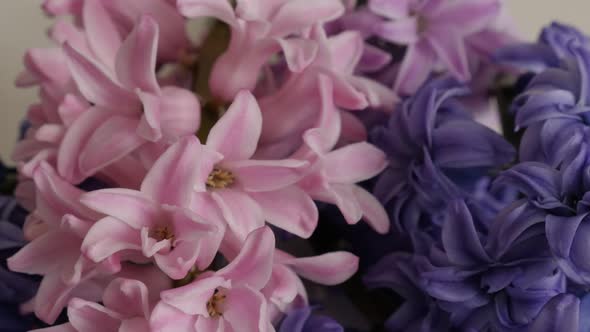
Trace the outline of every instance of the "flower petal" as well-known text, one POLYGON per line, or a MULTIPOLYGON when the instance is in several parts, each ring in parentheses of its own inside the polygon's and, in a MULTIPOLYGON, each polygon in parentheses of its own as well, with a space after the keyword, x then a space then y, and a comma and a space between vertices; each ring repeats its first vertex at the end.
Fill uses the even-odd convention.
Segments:
POLYGON ((404 95, 410 95, 415 93, 418 89, 426 80, 432 71, 435 61, 435 55, 434 50, 426 43, 420 42, 408 47, 398 72, 394 87, 394 92, 404 95))
POLYGON ((138 280, 121 278, 117 278, 110 283, 104 291, 103 302, 106 307, 120 314, 125 318, 136 317, 148 317, 150 313, 150 307, 147 286, 142 282, 138 280))
POLYGON ((143 227, 149 227, 160 218, 159 204, 155 203, 144 194, 134 190, 118 188, 112 189, 104 189, 90 192, 83 195, 80 200, 84 205, 96 211, 116 218, 139 230, 143 227))
POLYGON ((182 14, 188 17, 201 17, 205 16, 214 17, 230 25, 235 24, 235 19, 234 12, 229 2, 225 0, 178 0, 177 4, 178 8, 182 14))
POLYGON ((361 187, 356 185, 353 191, 362 211, 364 220, 376 231, 380 234, 388 234, 390 227, 390 221, 388 215, 383 206, 376 197, 361 187))
POLYGON ((128 155, 144 143, 144 139, 135 133, 138 123, 136 119, 123 116, 113 116, 96 129, 81 152, 79 159, 80 171, 87 176, 91 176, 103 168, 111 164, 128 155))
POLYGON ((207 307, 207 303, 213 295, 215 290, 220 287, 229 287, 229 285, 222 277, 216 276, 209 277, 197 280, 188 285, 164 291, 161 294, 162 303, 163 302, 179 310, 184 313, 192 315, 200 315, 208 317, 207 307))
POLYGON ((84 239, 81 250, 87 257, 97 263, 101 262, 106 259, 124 250, 141 250, 141 239, 139 235, 139 231, 135 230, 125 223, 120 220, 110 217, 105 217, 93 225, 84 239))
POLYGON ((94 0, 89 0, 83 2, 82 18, 89 46, 98 59, 109 68, 115 68, 115 58, 117 51, 121 46, 122 42, 122 37, 112 17, 106 10, 102 1, 94 0))
POLYGON ((234 331, 253 332, 263 332, 268 331, 269 320, 266 300, 261 293, 247 287, 241 287, 237 288, 233 288, 227 293, 224 305, 225 309, 223 315, 224 319, 232 326, 234 331))
POLYGON ((231 281, 233 287, 243 285, 247 285, 255 289, 260 289, 264 287, 270 278, 272 272, 273 260, 273 254, 275 246, 275 238, 270 228, 265 226, 251 232, 248 236, 238 256, 234 259, 225 267, 217 272, 216 275, 221 276, 231 281))
POLYGON ((358 267, 359 258, 349 252, 339 251, 316 256, 301 258, 292 258, 280 262, 289 266, 298 274, 307 279, 325 285, 334 285, 339 284, 347 280, 357 271, 358 267))
POLYGON ((302 177, 305 167, 308 166, 308 162, 299 160, 289 159, 283 160, 248 160, 226 163, 221 164, 234 174, 239 185, 244 190, 250 192, 272 191, 280 189, 295 183, 302 177))
POLYGON ((211 147, 222 154, 226 160, 232 161, 249 159, 255 152, 260 137, 262 124, 262 117, 260 109, 255 98, 250 92, 243 90, 238 93, 232 104, 226 112, 210 131, 206 145, 211 147))
POLYGON ((159 31, 158 26, 154 19, 148 16, 143 16, 137 24, 131 33, 124 42, 119 50, 116 60, 116 71, 117 77, 121 84, 131 91, 138 88, 145 92, 156 93, 160 91, 159 85, 156 79, 156 62, 159 31))
POLYGON ((362 142, 349 145, 326 154, 323 163, 324 168, 326 175, 328 181, 340 183, 354 183, 363 181, 373 177, 382 171, 388 164, 385 154, 374 146, 365 142, 362 142))
POLYGON ((197 332, 194 328, 195 324, 195 317, 185 313, 162 301, 155 306, 150 318, 150 327, 153 331, 164 332, 171 332, 186 331, 197 332))
POLYGON ((102 106, 111 109, 129 112, 135 112, 140 110, 140 106, 139 101, 135 95, 119 86, 101 69, 94 63, 85 57, 66 43, 63 47, 73 77, 81 93, 91 102, 98 106, 102 106))
POLYGON ((306 28, 310 28, 313 24, 326 22, 341 17, 345 10, 344 6, 340 0, 315 0, 311 8, 308 1, 304 0, 286 1, 278 10, 272 18, 272 29, 271 34, 276 37, 285 36, 289 34, 298 32, 306 28))
POLYGON ((201 145, 198 139, 193 136, 187 136, 170 147, 157 161, 147 175, 142 184, 141 191, 145 193, 159 203, 180 206, 187 206, 190 202, 193 191, 205 191, 205 187, 206 179, 213 169, 214 165, 221 160, 219 154, 212 151, 201 145))
POLYGON ((467 53, 464 42, 456 32, 449 29, 439 29, 429 32, 428 41, 442 62, 453 76, 459 80, 464 81, 470 80, 471 76, 469 68, 469 63, 467 57, 467 53))
POLYGON ((296 187, 288 187, 276 191, 266 192, 252 193, 251 196, 258 204, 262 208, 262 212, 266 221, 280 228, 303 238, 309 238, 317 227, 318 219, 318 211, 316 206, 312 199, 302 190, 296 187))
POLYGON ((97 332, 108 331, 117 331, 121 323, 120 316, 116 313, 96 303, 75 298, 70 301, 68 308, 68 317, 70 322, 75 329, 79 331, 97 332))

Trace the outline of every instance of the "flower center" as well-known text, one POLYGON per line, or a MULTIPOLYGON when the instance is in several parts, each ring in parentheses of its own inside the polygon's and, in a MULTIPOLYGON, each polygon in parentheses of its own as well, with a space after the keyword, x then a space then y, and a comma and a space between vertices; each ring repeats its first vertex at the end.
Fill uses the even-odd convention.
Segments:
POLYGON ((153 228, 150 232, 150 237, 157 240, 158 241, 169 240, 173 240, 175 236, 173 231, 171 227, 167 226, 160 226, 153 228))
POLYGON ((214 169, 209 175, 206 183, 209 188, 222 189, 227 187, 233 184, 235 179, 233 174, 229 171, 222 169, 218 168, 214 168, 214 169))
POLYGON ((209 315, 211 318, 215 318, 221 316, 223 316, 223 311, 222 313, 221 307, 226 297, 219 289, 215 289, 213 296, 210 298, 206 305, 207 307, 207 311, 209 315))

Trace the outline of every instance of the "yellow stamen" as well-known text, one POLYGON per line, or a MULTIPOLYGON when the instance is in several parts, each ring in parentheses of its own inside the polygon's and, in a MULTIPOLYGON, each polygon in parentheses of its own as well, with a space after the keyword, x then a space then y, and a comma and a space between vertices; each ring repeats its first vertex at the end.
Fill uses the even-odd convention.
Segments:
POLYGON ((213 295, 206 304, 207 308, 207 312, 211 318, 215 318, 220 316, 224 316, 222 311, 221 306, 225 300, 226 296, 222 292, 217 289, 216 288, 213 295))
POLYGON ((167 226, 160 226, 152 229, 149 236, 158 241, 169 240, 173 241, 174 237, 174 233, 171 227, 167 226))
POLYGON ((210 188, 218 189, 222 189, 227 187, 233 184, 235 179, 233 174, 229 171, 217 168, 216 168, 209 174, 206 185, 210 188))

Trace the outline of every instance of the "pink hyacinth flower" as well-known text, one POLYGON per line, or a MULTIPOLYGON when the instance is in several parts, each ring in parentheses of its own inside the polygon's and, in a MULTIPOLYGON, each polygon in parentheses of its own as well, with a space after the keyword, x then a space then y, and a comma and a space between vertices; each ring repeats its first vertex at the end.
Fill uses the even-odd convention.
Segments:
POLYGON ((348 252, 332 252, 316 256, 297 258, 277 249, 274 254, 274 263, 270 280, 262 291, 269 303, 271 320, 276 319, 293 307, 303 305, 307 305, 307 294, 304 286, 300 278, 301 277, 322 285, 337 285, 349 279, 358 270, 358 257, 348 252))
POLYGON ((386 20, 376 26, 375 33, 379 36, 394 43, 409 46, 400 67, 394 89, 402 94, 412 94, 422 84, 437 65, 442 64, 453 76, 462 81, 467 81, 471 79, 469 59, 469 50, 466 44, 468 38, 484 30, 492 24, 500 12, 501 5, 499 0, 371 0, 368 7, 377 15, 383 16, 386 20))
MULTIPOLYGON (((328 38, 322 27, 315 27, 312 31, 312 39, 316 41, 319 46, 318 53, 313 62, 302 71, 291 74, 278 91, 260 98, 260 104, 263 114, 263 128, 259 155, 278 158, 291 154, 301 146, 303 132, 316 124, 323 109, 336 107, 346 110, 361 110, 370 106, 376 108, 391 109, 397 99, 393 92, 387 87, 363 77, 355 75, 355 70, 363 52, 364 42, 359 33, 347 32, 328 38)), ((350 121, 359 123, 352 117, 347 117, 350 121)), ((362 124, 355 126, 363 128, 362 124)))
POLYGON ((231 39, 227 50, 217 60, 212 71, 210 82, 211 89, 214 95, 223 100, 232 100, 241 89, 253 90, 257 83, 262 68, 270 59, 273 54, 283 51, 289 64, 290 70, 299 71, 312 61, 317 51, 317 45, 305 38, 300 37, 305 30, 316 24, 320 24, 335 19, 344 13, 344 7, 339 0, 316 0, 312 2, 305 0, 280 0, 276 1, 256 0, 238 0, 234 9, 228 0, 178 0, 178 7, 183 14, 188 17, 209 16, 214 17, 229 24, 231 28, 231 39))
POLYGON ((164 193, 180 190, 193 193, 192 209, 214 219, 224 219, 228 225, 228 236, 236 237, 238 245, 253 230, 263 226, 265 220, 294 234, 308 238, 316 227, 318 215, 315 205, 306 193, 294 185, 301 177, 308 163, 304 161, 292 159, 276 160, 259 160, 251 159, 257 147, 262 125, 262 118, 257 102, 250 92, 242 91, 219 121, 212 128, 204 145, 195 137, 187 137, 172 147, 158 160, 144 183, 145 187, 156 188, 164 193))
POLYGON ((67 313, 68 313, 69 323, 64 324, 44 329, 34 330, 36 332, 91 332, 95 331, 110 332, 117 332, 121 331, 132 332, 145 332, 149 331, 149 318, 152 308, 148 294, 148 289, 146 285, 140 281, 131 279, 117 278, 112 281, 106 288, 102 297, 102 301, 103 305, 78 298, 73 298, 69 303, 67 313))
POLYGON ((161 292, 162 301, 154 308, 151 319, 151 327, 153 331, 164 332, 170 331, 219 332, 226 331, 259 332, 274 331, 268 316, 266 299, 260 291, 269 281, 273 265, 273 253, 275 245, 274 235, 270 229, 266 226, 250 233, 237 257, 229 265, 214 273, 205 273, 189 285, 161 292))
POLYGON ((152 18, 144 16, 120 48, 117 53, 114 73, 83 55, 67 44, 64 48, 73 77, 80 91, 94 106, 75 121, 66 133, 59 150, 57 164, 60 174, 70 181, 77 183, 117 161, 121 160, 147 142, 155 142, 170 143, 185 135, 192 135, 198 129, 200 118, 200 108, 198 100, 192 92, 174 87, 160 87, 156 78, 156 57, 159 27, 152 18))
POLYGON ((132 0, 122 1, 86 0, 44 0, 43 8, 47 14, 57 16, 72 15, 75 21, 85 32, 89 38, 88 49, 108 65, 114 64, 116 53, 125 35, 130 33, 135 23, 144 15, 150 15, 157 23, 160 28, 160 35, 158 41, 158 59, 167 60, 177 60, 182 52, 190 47, 186 31, 184 18, 178 12, 174 5, 165 0, 132 0))
POLYGON ((58 176, 48 164, 42 163, 34 174, 34 179, 37 190, 36 198, 37 206, 32 216, 28 218, 25 234, 33 240, 13 256, 8 259, 8 265, 11 270, 22 273, 43 275, 43 279, 38 292, 33 300, 33 304, 36 315, 45 322, 53 323, 70 298, 82 293, 88 300, 95 300, 100 297, 100 288, 96 286, 98 276, 110 275, 120 270, 120 265, 110 259, 97 265, 81 254, 80 248, 82 241, 92 224, 99 216, 79 203, 79 199, 83 192, 69 184, 58 176), (31 223, 31 218, 38 219, 31 223))
POLYGON ((335 149, 341 134, 342 125, 341 114, 333 108, 325 108, 321 115, 316 128, 308 129, 304 135, 305 144, 293 157, 307 160, 311 163, 310 170, 299 183, 300 187, 310 194, 313 199, 333 204, 339 208, 345 219, 350 224, 354 224, 363 219, 374 229, 383 235, 389 231, 390 223, 385 209, 373 195, 356 184, 369 179, 377 175, 386 168, 388 163, 385 154, 381 150, 366 142, 360 142, 351 144, 335 149))
MULTIPOLYGON (((210 221, 185 208, 191 201, 191 192, 183 189, 191 178, 182 178, 172 173, 160 173, 160 166, 157 162, 142 184, 141 191, 126 189, 105 189, 91 192, 81 196, 81 202, 88 207, 107 216, 94 224, 86 236, 82 245, 82 251, 92 260, 97 263, 110 259, 115 255, 126 253, 125 258, 141 261, 153 259, 159 268, 173 279, 183 279, 195 265, 201 270, 206 269, 215 257, 224 233, 224 225, 216 220, 210 221)), ((162 158, 166 158, 184 150, 187 144, 184 140, 169 148, 162 158)), ((184 159, 174 159, 175 166, 181 168, 197 167, 188 155, 184 155, 184 159)), ((197 158, 201 155, 198 151, 194 151, 197 158)))

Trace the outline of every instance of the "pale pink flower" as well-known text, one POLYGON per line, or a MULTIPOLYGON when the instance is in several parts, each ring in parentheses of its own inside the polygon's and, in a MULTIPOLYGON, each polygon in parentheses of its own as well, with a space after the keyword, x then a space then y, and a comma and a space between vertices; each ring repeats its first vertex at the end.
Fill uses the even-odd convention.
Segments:
POLYGON ((212 219, 224 219, 228 225, 228 236, 236 237, 239 244, 253 230, 264 225, 265 220, 276 226, 303 237, 309 237, 316 227, 318 215, 317 209, 314 203, 305 192, 294 185, 301 177, 308 163, 304 161, 292 159, 276 160, 259 160, 251 159, 256 149, 262 125, 262 117, 255 98, 248 91, 242 91, 218 122, 212 128, 204 145, 195 137, 187 137, 172 147, 157 162, 143 184, 164 193, 170 193, 180 191, 193 193, 192 209, 212 219))
POLYGON ((125 36, 130 33, 138 20, 144 15, 151 15, 160 28, 160 32, 158 40, 158 60, 177 60, 184 50, 189 49, 189 42, 186 31, 184 18, 178 12, 173 4, 165 0, 128 0, 124 1, 84 0, 45 0, 42 7, 48 14, 57 16, 72 15, 76 24, 88 35, 88 49, 102 60, 105 65, 114 65, 117 51, 125 36))
MULTIPOLYGON (((312 31, 312 39, 316 41, 318 46, 318 53, 313 62, 306 67, 303 71, 290 73, 287 79, 277 91, 260 98, 260 104, 263 114, 263 129, 258 154, 262 156, 280 158, 290 154, 297 150, 302 144, 302 136, 304 131, 314 126, 321 114, 326 109, 337 108, 347 110, 361 110, 368 107, 389 109, 393 107, 396 97, 390 89, 378 83, 356 75, 354 71, 362 55, 364 44, 362 37, 357 32, 346 32, 328 38, 322 27, 315 27, 312 31)), ((346 117, 351 121, 355 121, 354 117, 346 117)))
POLYGON ((78 203, 82 191, 74 187, 59 177, 48 164, 42 163, 33 175, 37 189, 36 200, 36 209, 29 219, 25 228, 25 234, 33 240, 8 260, 8 265, 11 270, 29 274, 38 274, 43 276, 40 288, 33 301, 35 312, 39 318, 49 323, 54 321, 72 296, 84 293, 86 298, 92 300, 101 295, 94 278, 98 276, 112 274, 120 270, 120 265, 112 261, 104 261, 99 266, 81 255, 80 248, 83 239, 91 225, 98 215, 78 203), (32 223, 31 218, 39 219, 32 223), (37 230, 31 228, 36 226, 37 230))
POLYGON ((249 234, 238 256, 225 267, 215 272, 207 272, 203 274, 190 284, 179 288, 168 290, 161 293, 161 302, 155 307, 151 317, 151 327, 153 331, 219 332, 226 331, 257 332, 274 331, 269 319, 266 299, 260 290, 268 283, 272 272, 275 241, 272 231, 266 226, 249 234))
MULTIPOLYGON (((103 305, 78 298, 74 298, 69 302, 67 311, 69 323, 43 329, 33 330, 39 332, 89 332, 93 331, 112 332, 124 331, 131 332, 145 332, 149 331, 149 318, 152 307, 148 293, 148 289, 146 285, 140 281, 132 279, 118 278, 112 281, 106 288, 102 296, 102 301, 103 305)), ((149 289, 154 293, 155 289, 149 289)))
POLYGON ((301 277, 322 285, 337 285, 349 279, 358 270, 358 257, 350 253, 341 251, 328 253, 316 256, 297 258, 277 249, 274 254, 274 263, 270 279, 268 283, 262 291, 266 298, 270 306, 269 310, 271 319, 273 321, 280 317, 291 308, 308 304, 307 292, 300 278, 301 277))
POLYGON ((469 58, 477 55, 471 51, 470 38, 478 39, 477 45, 488 44, 497 46, 495 33, 479 34, 491 26, 500 13, 501 5, 500 0, 369 0, 369 8, 377 15, 382 16, 384 20, 376 24, 374 32, 379 36, 389 41, 402 45, 407 45, 407 50, 398 72, 394 88, 401 94, 412 94, 428 77, 437 67, 442 67, 450 72, 453 76, 462 81, 469 81, 471 77, 469 58))
POLYGON ((367 180, 381 173, 386 167, 388 163, 384 152, 366 142, 359 142, 336 148, 340 137, 342 127, 341 114, 333 109, 328 108, 321 115, 316 128, 308 129, 303 136, 305 144, 293 157, 308 160, 311 165, 307 174, 299 183, 300 187, 316 200, 337 205, 348 224, 354 224, 363 219, 376 231, 383 234, 388 232, 390 223, 385 209, 373 195, 355 183, 367 180))
POLYGON ((210 82, 211 90, 215 96, 224 100, 232 100, 241 89, 253 90, 256 85, 262 69, 272 56, 282 50, 292 70, 302 70, 313 58, 317 52, 317 45, 305 38, 301 38, 303 32, 315 24, 320 24, 335 19, 344 13, 344 7, 339 0, 316 0, 312 2, 305 0, 280 0, 276 1, 258 0, 238 0, 234 9, 228 0, 178 0, 178 6, 181 12, 188 17, 209 16, 214 17, 229 24, 231 28, 231 39, 227 50, 217 59, 212 72, 210 82))
MULTIPOLYGON (((163 162, 157 162, 147 175, 139 191, 127 189, 105 189, 91 192, 81 196, 81 202, 88 207, 107 216, 94 224, 86 236, 82 245, 82 250, 88 258, 97 263, 117 257, 122 253, 126 253, 122 259, 130 259, 140 262, 153 260, 159 268, 172 279, 183 279, 194 266, 201 270, 206 269, 215 257, 224 234, 224 224, 216 220, 210 221, 185 208, 190 204, 192 192, 186 189, 189 178, 182 178, 179 174, 159 172, 163 162)), ((162 157, 162 161, 170 157, 186 150, 187 140, 183 140, 172 146, 162 157)), ((191 163, 194 159, 185 154, 182 158, 174 159, 175 167, 182 168, 195 168, 199 166, 191 163)), ((195 150, 198 159, 201 154, 195 150)))
MULTIPOLYGON (((67 43, 64 48, 72 74, 80 91, 93 107, 82 115, 78 117, 65 134, 58 153, 57 167, 61 175, 70 181, 77 183, 117 161, 121 160, 147 142, 174 142, 178 137, 194 134, 199 125, 200 109, 196 96, 190 91, 173 87, 160 88, 155 75, 158 37, 159 27, 152 18, 144 16, 119 49, 116 58, 114 76, 99 64, 85 57, 67 43)), ((126 165, 127 169, 137 165, 126 165)))

